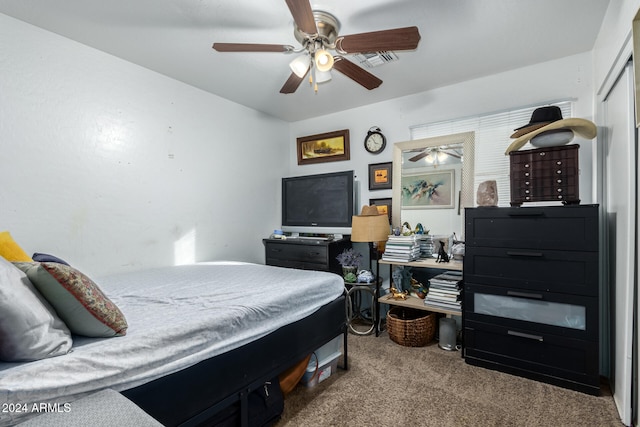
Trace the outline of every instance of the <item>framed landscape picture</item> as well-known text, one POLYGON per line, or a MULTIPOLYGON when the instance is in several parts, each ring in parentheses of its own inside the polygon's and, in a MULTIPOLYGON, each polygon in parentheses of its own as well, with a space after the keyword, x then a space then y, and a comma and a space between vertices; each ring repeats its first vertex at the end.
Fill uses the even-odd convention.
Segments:
POLYGON ((337 131, 297 138, 297 147, 298 165, 337 161, 350 159, 349 136, 349 129, 337 131))
POLYGON ((434 172, 414 173, 405 175, 401 177, 401 205, 403 209, 454 208, 455 203, 454 196, 454 170, 442 170, 434 172))

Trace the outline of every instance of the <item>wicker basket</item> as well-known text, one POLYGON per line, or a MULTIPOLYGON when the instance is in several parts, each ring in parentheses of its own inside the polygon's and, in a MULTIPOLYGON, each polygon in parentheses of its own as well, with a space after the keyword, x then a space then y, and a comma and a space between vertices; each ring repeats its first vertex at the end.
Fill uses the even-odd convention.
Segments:
POLYGON ((424 346, 433 340, 435 335, 436 322, 435 313, 430 313, 420 310, 395 306, 388 311, 386 319, 388 333, 391 340, 400 345, 412 347, 420 347, 424 346))

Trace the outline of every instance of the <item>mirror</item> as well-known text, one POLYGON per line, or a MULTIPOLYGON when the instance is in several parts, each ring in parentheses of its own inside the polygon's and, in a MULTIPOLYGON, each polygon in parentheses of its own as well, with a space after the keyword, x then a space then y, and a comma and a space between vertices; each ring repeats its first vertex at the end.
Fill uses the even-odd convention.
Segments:
POLYGON ((474 150, 475 132, 465 132, 456 134, 395 143, 393 155, 393 166, 392 227, 398 227, 407 221, 413 229, 419 223, 433 235, 450 235, 455 232, 457 237, 462 240, 464 236, 464 207, 474 207, 474 150))

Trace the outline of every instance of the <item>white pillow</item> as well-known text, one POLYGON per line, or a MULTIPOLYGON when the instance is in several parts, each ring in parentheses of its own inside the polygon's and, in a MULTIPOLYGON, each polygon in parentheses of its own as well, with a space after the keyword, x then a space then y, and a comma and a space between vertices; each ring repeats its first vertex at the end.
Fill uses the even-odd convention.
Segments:
POLYGON ((10 362, 17 362, 32 361, 66 354, 72 349, 71 333, 49 304, 38 292, 23 272, 0 256, 0 360, 10 362))

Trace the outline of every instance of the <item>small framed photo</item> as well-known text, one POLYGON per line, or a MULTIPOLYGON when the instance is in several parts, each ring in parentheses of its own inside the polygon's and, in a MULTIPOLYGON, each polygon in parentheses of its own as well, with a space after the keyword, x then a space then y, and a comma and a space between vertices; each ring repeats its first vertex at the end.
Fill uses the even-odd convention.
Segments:
POLYGON ((312 164, 344 160, 350 160, 349 130, 347 129, 337 131, 297 138, 297 151, 298 165, 312 164))
POLYGON ((392 162, 385 163, 369 164, 369 190, 373 190, 392 189, 392 162))
POLYGON ((392 223, 392 198, 376 198, 374 199, 369 199, 369 205, 371 206, 375 205, 377 209, 380 214, 388 214, 389 222, 392 223))

